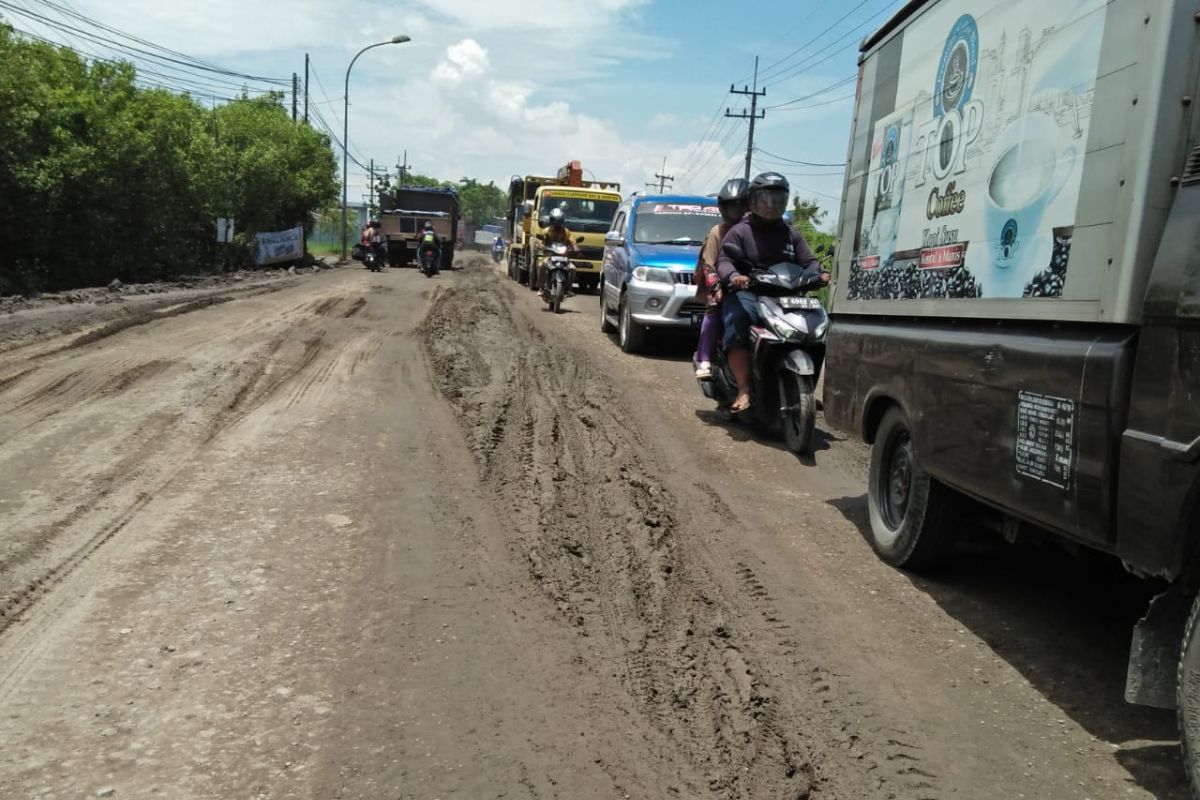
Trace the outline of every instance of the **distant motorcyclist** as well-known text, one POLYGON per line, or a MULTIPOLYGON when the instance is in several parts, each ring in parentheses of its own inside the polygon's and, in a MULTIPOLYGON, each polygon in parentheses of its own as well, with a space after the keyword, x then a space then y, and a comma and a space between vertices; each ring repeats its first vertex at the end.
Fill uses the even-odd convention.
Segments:
POLYGON ((829 273, 823 269, 801 233, 784 222, 783 218, 790 195, 790 187, 785 176, 774 172, 766 172, 754 177, 749 186, 749 213, 744 220, 733 226, 725 237, 724 243, 732 243, 740 247, 745 257, 745 263, 736 263, 722 251, 717 262, 717 272, 727 291, 722 302, 722 319, 725 331, 725 347, 728 361, 738 387, 738 396, 731 407, 732 412, 739 413, 750 408, 749 381, 749 328, 758 322, 757 299, 748 289, 750 285, 750 273, 783 262, 798 263, 815 275, 819 273, 824 284, 829 282, 829 273))
POLYGON ((499 261, 502 258, 506 242, 502 236, 496 236, 493 240, 491 247, 492 254, 495 261, 499 261))
POLYGON ((431 250, 435 254, 436 262, 440 264, 441 254, 441 239, 435 231, 432 223, 428 221, 424 223, 422 231, 418 241, 418 251, 421 255, 431 250))
MULTIPOLYGON (((562 243, 566 245, 570 254, 577 255, 581 252, 575 241, 572 232, 565 226, 565 214, 561 208, 553 208, 548 215, 549 224, 542 236, 543 245, 548 246, 554 243, 562 243)), ((535 290, 542 288, 544 284, 545 272, 544 260, 538 259, 535 281, 531 288, 535 290)))

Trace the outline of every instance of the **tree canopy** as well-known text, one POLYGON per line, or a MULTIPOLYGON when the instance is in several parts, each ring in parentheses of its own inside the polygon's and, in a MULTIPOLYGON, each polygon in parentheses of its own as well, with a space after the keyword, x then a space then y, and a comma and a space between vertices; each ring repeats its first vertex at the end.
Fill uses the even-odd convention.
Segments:
POLYGON ((239 99, 209 110, 189 96, 138 87, 133 65, 86 61, 71 49, 25 40, 0 22, 0 170, 0 293, 97 285, 119 278, 123 281, 153 280, 212 268, 217 261, 215 218, 233 217, 238 234, 234 257, 246 258, 253 233, 307 224, 312 211, 335 203, 339 187, 336 161, 327 136, 291 121, 277 95, 239 99))

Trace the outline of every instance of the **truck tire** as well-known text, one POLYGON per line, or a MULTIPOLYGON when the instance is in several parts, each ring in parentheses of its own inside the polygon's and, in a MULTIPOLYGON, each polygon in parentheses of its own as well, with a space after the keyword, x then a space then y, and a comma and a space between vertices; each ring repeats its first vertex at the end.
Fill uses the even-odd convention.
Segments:
POLYGON ((870 462, 868 501, 870 521, 870 544, 881 560, 895 567, 916 570, 934 567, 945 561, 952 551, 955 541, 954 516, 959 506, 956 495, 922 470, 916 458, 916 449, 906 415, 899 407, 892 407, 884 415, 875 435, 870 462))
POLYGON ((623 352, 629 354, 635 354, 644 350, 646 337, 644 328, 633 320, 629 306, 627 295, 622 293, 619 303, 619 313, 618 336, 620 347, 623 352))
POLYGON ((1197 627, 1200 623, 1200 596, 1193 601, 1184 630, 1177 670, 1176 700, 1177 704, 1177 718, 1183 762, 1193 797, 1200 797, 1200 639, 1197 635, 1197 627))

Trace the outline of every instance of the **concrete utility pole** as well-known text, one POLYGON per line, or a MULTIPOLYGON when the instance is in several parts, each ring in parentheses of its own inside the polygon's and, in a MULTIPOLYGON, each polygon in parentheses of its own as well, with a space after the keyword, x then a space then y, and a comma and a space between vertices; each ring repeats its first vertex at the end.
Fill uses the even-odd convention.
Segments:
MULTIPOLYGON (((663 194, 665 191, 667 181, 671 181, 673 184, 674 176, 657 173, 655 173, 655 178, 659 179, 659 193, 663 194)), ((662 170, 665 174, 666 157, 664 157, 662 170)))
POLYGON ((292 117, 294 124, 297 120, 298 110, 297 101, 298 103, 298 75, 294 71, 292 78, 292 117))
POLYGON ((750 180, 752 156, 754 145, 755 120, 765 118, 765 110, 757 113, 757 98, 766 96, 766 89, 759 91, 757 87, 758 56, 755 61, 753 90, 744 86, 742 90, 736 90, 731 83, 730 94, 746 95, 751 97, 751 107, 748 114, 744 111, 738 114, 732 114, 727 107, 725 117, 732 118, 749 119, 749 132, 744 170, 744 179, 750 180))
POLYGON ((304 122, 307 124, 309 120, 309 92, 310 58, 307 52, 305 58, 304 100, 304 122))
POLYGON ((375 171, 373 157, 370 161, 368 185, 369 183, 369 206, 373 207, 375 204, 375 171))
POLYGON ((405 186, 406 175, 413 168, 407 164, 407 151, 405 150, 403 155, 398 161, 397 165, 399 180, 399 188, 404 190, 405 186))

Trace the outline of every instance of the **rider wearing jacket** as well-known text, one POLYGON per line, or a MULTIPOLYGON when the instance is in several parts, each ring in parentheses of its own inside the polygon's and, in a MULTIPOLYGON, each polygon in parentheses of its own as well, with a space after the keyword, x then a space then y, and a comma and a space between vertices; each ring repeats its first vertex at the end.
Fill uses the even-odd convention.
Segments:
POLYGON ((440 238, 436 233, 431 222, 425 222, 423 228, 422 233, 419 239, 418 252, 423 253, 427 248, 432 247, 435 255, 435 263, 440 266, 441 254, 441 242, 440 238))
POLYGON ((744 220, 732 226, 723 242, 739 245, 745 257, 745 262, 736 262, 722 251, 717 261, 717 272, 727 291, 722 302, 722 317, 725 333, 725 348, 730 367, 738 386, 738 396, 731 408, 736 414, 750 407, 749 382, 750 372, 749 343, 749 328, 759 322, 756 296, 749 289, 751 271, 765 269, 782 262, 796 263, 821 276, 823 282, 828 283, 830 275, 823 270, 801 233, 782 220, 791 191, 787 179, 779 173, 767 172, 756 176, 749 185, 749 213, 744 220))
MULTIPOLYGON (((548 246, 554 243, 561 243, 566 244, 570 253, 579 254, 579 249, 570 230, 565 225, 565 215, 561 208, 553 208, 549 214, 549 226, 542 235, 543 245, 548 246)), ((537 290, 544 288, 544 284, 546 271, 544 259, 538 259, 537 268, 531 288, 537 290)))

